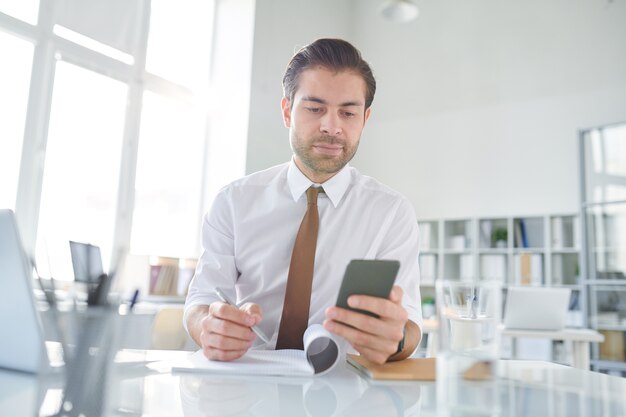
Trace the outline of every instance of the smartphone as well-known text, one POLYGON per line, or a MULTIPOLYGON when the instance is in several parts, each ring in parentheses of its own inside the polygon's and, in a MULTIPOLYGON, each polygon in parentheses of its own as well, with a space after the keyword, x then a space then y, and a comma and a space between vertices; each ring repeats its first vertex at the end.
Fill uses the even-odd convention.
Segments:
POLYGON ((347 266, 338 295, 336 306, 344 308, 374 317, 378 317, 377 315, 368 311, 353 308, 348 306, 347 300, 350 295, 368 295, 388 299, 401 263, 396 260, 352 260, 347 266))

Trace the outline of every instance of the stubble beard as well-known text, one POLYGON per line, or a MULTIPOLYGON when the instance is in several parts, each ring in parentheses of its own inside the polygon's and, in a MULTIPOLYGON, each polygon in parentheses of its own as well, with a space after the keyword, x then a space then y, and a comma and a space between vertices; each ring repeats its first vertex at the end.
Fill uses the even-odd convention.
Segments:
POLYGON ((292 149, 297 158, 310 170, 315 173, 324 174, 335 174, 348 164, 355 154, 358 148, 359 141, 352 147, 348 147, 345 141, 332 137, 325 136, 315 137, 310 140, 305 140, 298 136, 296 132, 292 131, 290 136, 292 149), (318 143, 332 144, 331 145, 339 144, 343 146, 343 151, 341 155, 337 156, 328 156, 315 154, 311 146, 318 143))

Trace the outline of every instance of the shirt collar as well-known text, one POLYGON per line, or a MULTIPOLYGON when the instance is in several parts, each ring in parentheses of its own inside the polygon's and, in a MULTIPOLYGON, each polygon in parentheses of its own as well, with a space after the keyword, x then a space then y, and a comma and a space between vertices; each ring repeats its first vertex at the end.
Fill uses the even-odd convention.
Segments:
POLYGON ((293 158, 289 164, 287 175, 288 185, 294 201, 297 201, 306 191, 311 185, 322 186, 326 194, 335 208, 337 207, 345 194, 350 184, 351 176, 350 169, 350 165, 346 164, 341 170, 328 180, 322 184, 318 184, 314 183, 304 175, 296 165, 293 158))

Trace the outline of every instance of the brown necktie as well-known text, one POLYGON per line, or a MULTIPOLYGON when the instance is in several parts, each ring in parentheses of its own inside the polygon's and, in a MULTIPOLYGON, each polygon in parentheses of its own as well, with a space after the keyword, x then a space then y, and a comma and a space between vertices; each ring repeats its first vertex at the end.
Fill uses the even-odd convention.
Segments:
POLYGON ((315 252, 319 222, 317 199, 319 188, 310 187, 307 191, 307 210, 302 221, 297 235, 292 253, 284 302, 277 341, 276 349, 303 349, 303 336, 308 324, 311 292, 314 267, 315 252))

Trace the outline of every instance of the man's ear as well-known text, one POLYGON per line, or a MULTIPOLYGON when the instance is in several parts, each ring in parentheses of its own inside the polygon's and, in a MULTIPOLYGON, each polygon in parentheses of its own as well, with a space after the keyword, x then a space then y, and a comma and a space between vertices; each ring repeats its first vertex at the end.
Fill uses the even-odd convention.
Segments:
POLYGON ((371 106, 367 108, 364 115, 364 126, 365 124, 369 118, 371 113, 371 106))
POLYGON ((291 122, 291 103, 289 99, 285 97, 283 97, 281 101, 281 106, 283 119, 285 127, 290 128, 291 122))

